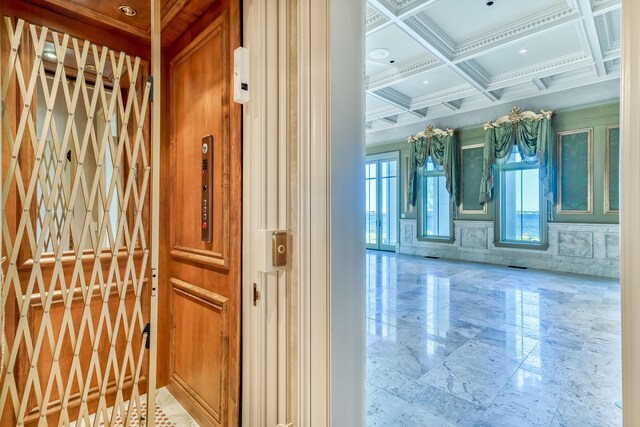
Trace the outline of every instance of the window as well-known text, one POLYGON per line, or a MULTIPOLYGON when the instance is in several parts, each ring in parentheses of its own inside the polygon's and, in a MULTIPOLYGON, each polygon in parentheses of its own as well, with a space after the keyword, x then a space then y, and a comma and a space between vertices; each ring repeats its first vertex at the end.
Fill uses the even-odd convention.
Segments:
POLYGON ((446 180, 443 168, 434 164, 429 158, 421 173, 421 185, 422 189, 421 193, 421 232, 420 234, 422 238, 444 239, 451 239, 452 235, 451 212, 451 207, 450 196, 446 188, 446 180))
POLYGON ((522 158, 515 145, 508 161, 500 166, 499 209, 498 227, 499 233, 497 242, 533 245, 541 245, 545 243, 545 213, 539 174, 539 165, 537 160, 527 161, 522 158))
POLYGON ((394 251, 398 242, 398 168, 399 158, 398 153, 384 153, 380 155, 368 156, 365 169, 366 191, 366 247, 370 249, 387 250, 394 251))

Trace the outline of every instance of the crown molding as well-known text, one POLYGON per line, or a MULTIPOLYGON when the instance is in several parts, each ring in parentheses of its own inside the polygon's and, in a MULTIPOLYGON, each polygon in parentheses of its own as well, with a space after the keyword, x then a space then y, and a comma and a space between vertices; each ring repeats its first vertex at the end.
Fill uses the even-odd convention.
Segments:
POLYGON ((432 22, 422 14, 407 17, 403 22, 425 40, 426 40, 433 46, 450 61, 454 57, 455 48, 451 39, 447 36, 432 22))
POLYGON ((502 26, 492 31, 481 34, 459 44, 455 47, 454 56, 455 60, 459 61, 484 54, 491 50, 516 42, 530 36, 541 34, 543 32, 553 30, 581 19, 576 9, 568 8, 561 4, 552 8, 513 22, 507 25, 502 26))
POLYGON ((413 61, 402 64, 390 70, 367 77, 367 90, 373 90, 378 89, 392 84, 397 83, 410 77, 421 73, 439 68, 444 67, 444 64, 434 57, 429 55, 413 61))
POLYGON ((533 66, 523 68, 494 76, 489 80, 488 88, 491 90, 503 88, 522 80, 529 80, 534 77, 544 77, 561 72, 571 70, 582 67, 586 64, 592 65, 591 58, 583 52, 579 52, 539 63, 533 66))
POLYGON ((367 3, 365 19, 365 26, 367 33, 373 32, 376 28, 377 29, 389 21, 378 11, 368 3, 367 3))

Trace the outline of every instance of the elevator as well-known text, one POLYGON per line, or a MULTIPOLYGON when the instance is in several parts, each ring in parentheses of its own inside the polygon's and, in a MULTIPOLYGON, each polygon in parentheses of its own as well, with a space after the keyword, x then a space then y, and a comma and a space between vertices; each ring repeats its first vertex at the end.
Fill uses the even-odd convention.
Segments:
POLYGON ((0 369, 0 426, 156 426, 156 390, 164 386, 201 426, 229 426, 239 424, 240 374, 240 294, 241 146, 240 107, 231 100, 233 50, 240 45, 240 2, 228 0, 135 0, 119 3, 76 0, 0 0, 0 138, 1 144, 0 193, 2 204, 0 227, 2 346, 0 369))

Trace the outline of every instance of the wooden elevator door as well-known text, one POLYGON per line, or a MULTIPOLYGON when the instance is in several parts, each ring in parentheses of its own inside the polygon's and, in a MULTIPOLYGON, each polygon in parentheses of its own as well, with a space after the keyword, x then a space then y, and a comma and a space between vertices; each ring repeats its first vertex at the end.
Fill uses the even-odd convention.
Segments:
POLYGON ((168 290, 170 320, 169 389, 198 422, 207 426, 239 426, 240 372, 240 320, 241 298, 240 286, 241 196, 241 137, 240 106, 232 102, 233 50, 240 45, 239 1, 219 0, 169 49, 169 113, 170 127, 169 228, 165 235, 170 234, 170 260, 168 280, 164 289, 168 290), (202 150, 203 136, 213 136, 210 142, 208 172, 212 174, 210 199, 206 212, 211 232, 210 241, 203 240, 203 157, 202 150))

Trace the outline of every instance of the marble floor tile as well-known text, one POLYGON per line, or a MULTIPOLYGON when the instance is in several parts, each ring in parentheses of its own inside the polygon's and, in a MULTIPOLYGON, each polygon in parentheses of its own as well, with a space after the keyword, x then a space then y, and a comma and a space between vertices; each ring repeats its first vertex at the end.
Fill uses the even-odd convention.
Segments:
POLYGON ((431 385, 480 406, 488 407, 503 387, 505 383, 505 378, 498 375, 494 375, 486 370, 477 369, 450 361, 444 361, 441 365, 432 369, 426 374, 418 380, 419 383, 431 385))
POLYGON ((366 404, 367 426, 371 427, 375 426, 386 427, 396 425, 396 420, 404 413, 410 412, 411 408, 411 404, 392 394, 378 388, 374 388, 366 395, 366 404))
POLYGON ((504 267, 367 251, 367 426, 409 427, 492 426, 518 427, 621 426, 621 412, 614 403, 621 395, 620 305, 619 284, 617 280, 533 270, 515 270, 504 267))
POLYGON ((486 411, 486 408, 459 397, 435 387, 428 386, 421 394, 417 396, 413 403, 425 410, 455 425, 462 426, 473 426, 478 418, 486 411))
POLYGON ((427 387, 421 384, 413 378, 406 375, 400 372, 385 366, 380 366, 372 371, 368 376, 367 380, 372 385, 387 392, 408 402, 412 401, 427 387))

